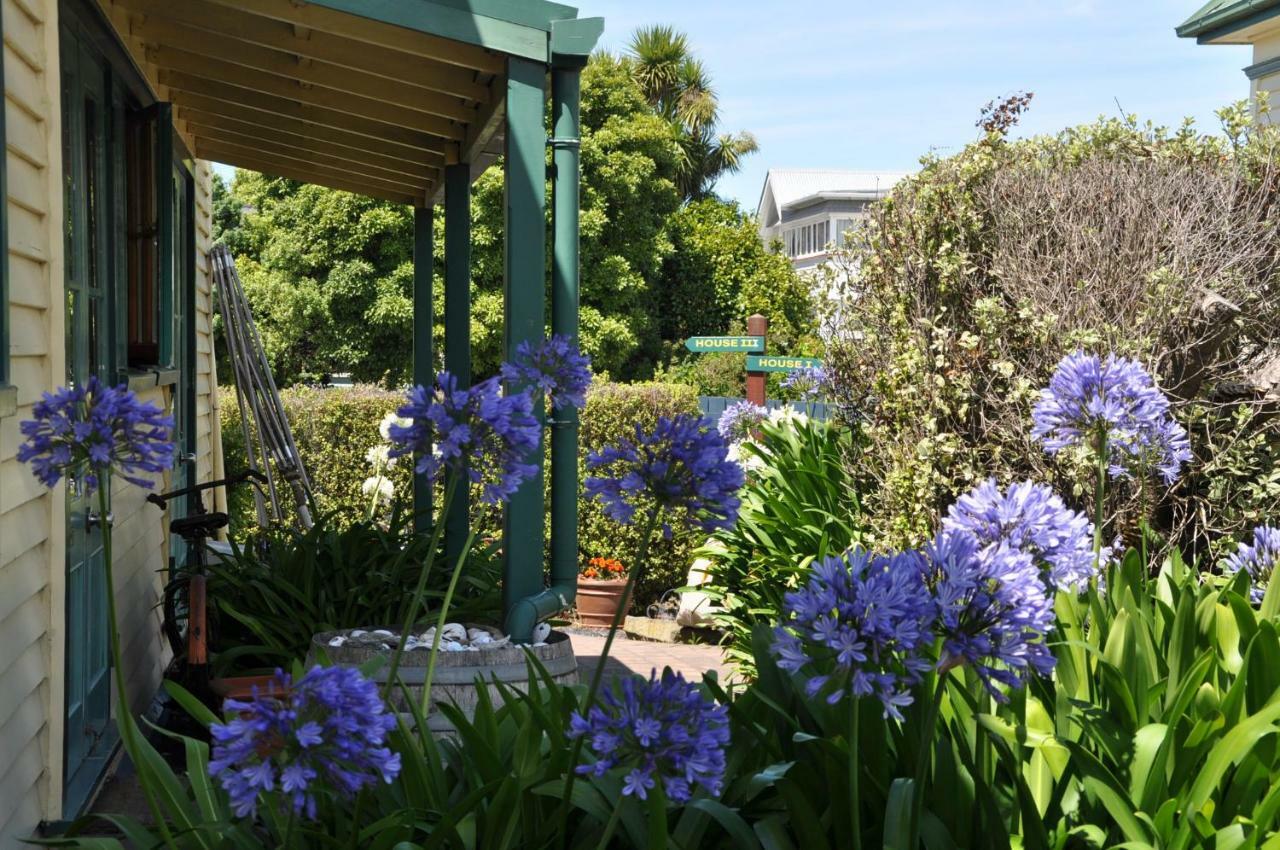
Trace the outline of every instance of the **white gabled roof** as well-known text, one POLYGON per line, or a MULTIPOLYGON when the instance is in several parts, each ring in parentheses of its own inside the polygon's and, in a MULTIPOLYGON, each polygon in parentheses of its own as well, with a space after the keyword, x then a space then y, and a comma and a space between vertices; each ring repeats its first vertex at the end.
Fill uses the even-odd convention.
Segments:
POLYGON ((837 198, 870 199, 881 197, 909 172, 885 172, 830 169, 770 169, 767 174, 757 211, 757 217, 762 225, 769 226, 779 220, 783 210, 804 201, 837 198))

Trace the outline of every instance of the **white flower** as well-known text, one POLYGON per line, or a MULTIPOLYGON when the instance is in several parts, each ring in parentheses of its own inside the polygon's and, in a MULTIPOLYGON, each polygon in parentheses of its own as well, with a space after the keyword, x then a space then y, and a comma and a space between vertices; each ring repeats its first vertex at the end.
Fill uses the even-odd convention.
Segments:
POLYGON ((744 451, 744 444, 756 445, 752 440, 739 440, 730 444, 726 453, 727 459, 740 465, 744 470, 748 472, 765 468, 766 464, 756 450, 744 451))
POLYGON ((411 420, 397 415, 395 412, 386 414, 379 425, 379 432, 383 439, 389 442, 391 439, 391 427, 394 425, 402 427, 409 427, 413 424, 411 420))
POLYGON ((769 416, 769 422, 774 425, 788 424, 793 426, 802 426, 808 423, 808 416, 804 413, 796 410, 789 405, 785 405, 772 411, 769 416))
POLYGON ((362 485, 362 492, 367 497, 373 497, 376 492, 377 499, 384 504, 390 503, 394 495, 394 486, 390 480, 382 476, 374 476, 366 479, 362 485))
POLYGON ((380 444, 371 447, 366 453, 366 460, 376 469, 388 469, 394 467, 396 459, 390 456, 391 445, 386 444, 380 444))

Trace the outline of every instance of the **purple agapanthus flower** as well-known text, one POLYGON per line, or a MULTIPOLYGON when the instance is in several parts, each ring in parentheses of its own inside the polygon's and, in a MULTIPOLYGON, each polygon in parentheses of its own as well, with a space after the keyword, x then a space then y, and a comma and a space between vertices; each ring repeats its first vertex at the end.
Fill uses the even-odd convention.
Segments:
POLYGON ((1078 351, 1063 357, 1033 410, 1032 436, 1040 440, 1050 455, 1072 446, 1084 446, 1097 452, 1104 438, 1110 474, 1117 477, 1156 469, 1167 483, 1172 483, 1192 454, 1185 429, 1173 418, 1168 400, 1138 361, 1110 354, 1104 359, 1078 351))
POLYGON ((131 483, 148 488, 154 485, 153 479, 142 476, 159 474, 173 466, 174 448, 171 436, 175 422, 154 404, 141 402, 126 386, 108 387, 93 376, 81 386, 47 393, 33 407, 33 418, 20 424, 19 429, 25 440, 17 449, 17 460, 30 465, 34 475, 46 486, 53 487, 65 475, 76 477, 83 485, 87 496, 96 490, 105 474, 115 472, 131 483))
POLYGON ((1252 544, 1240 543, 1236 552, 1227 557, 1223 563, 1224 570, 1233 573, 1245 570, 1251 578, 1250 595, 1253 602, 1260 604, 1280 562, 1280 528, 1272 526, 1262 525, 1253 530, 1252 544))
POLYGON ((596 760, 576 767, 578 774, 601 777, 615 768, 625 771, 622 795, 646 799, 659 780, 668 799, 677 803, 687 802, 698 785, 714 796, 720 794, 725 766, 725 749, 730 739, 727 708, 704 697, 696 686, 668 668, 659 679, 655 670, 647 682, 637 677, 625 677, 603 695, 603 705, 593 706, 585 717, 576 711, 571 718, 569 738, 583 738, 596 760))
POLYGON ((527 340, 519 344, 513 361, 501 364, 502 379, 514 384, 526 383, 541 390, 553 409, 568 407, 582 408, 591 382, 590 360, 571 339, 563 335, 555 335, 538 343, 527 340))
POLYGON ((735 442, 750 438, 752 434, 768 417, 768 409, 745 399, 730 405, 723 410, 717 424, 717 430, 726 441, 735 442))
POLYGON ((785 596, 786 620, 776 629, 773 649, 783 670, 811 672, 807 688, 811 698, 825 693, 828 703, 837 703, 847 694, 856 698, 875 694, 883 706, 884 716, 902 720, 901 708, 912 703, 910 689, 932 665, 926 653, 934 639, 932 627, 937 612, 925 581, 925 561, 918 551, 878 557, 856 546, 846 553, 814 563, 806 586, 785 596))
POLYGON ((939 667, 944 670, 963 665, 972 666, 995 699, 1002 701, 1009 699, 997 686, 1019 687, 1031 673, 1049 675, 1056 662, 1045 641, 1055 621, 1052 598, 1031 555, 1006 546, 983 547, 969 531, 941 532, 925 550, 931 575, 929 579, 938 608, 936 628, 944 642, 939 667))
POLYGON ((807 366, 789 372, 783 379, 781 383, 782 388, 795 392, 804 400, 814 400, 826 391, 827 377, 825 369, 819 366, 807 366))
POLYGON ((398 414, 412 423, 407 426, 393 424, 389 428, 393 457, 415 454, 419 457, 414 470, 434 481, 446 471, 465 474, 470 482, 483 484, 482 500, 494 504, 506 501, 538 468, 529 460, 540 444, 541 428, 533 413, 532 395, 529 391, 504 396, 498 377, 489 378, 468 390, 458 388, 455 378, 449 372, 441 372, 432 391, 420 386, 412 388, 398 414))
MULTIPOLYGON (((653 431, 646 433, 638 424, 634 440, 624 438, 616 445, 591 454, 587 460, 588 469, 599 474, 587 478, 584 487, 586 493, 601 500, 608 515, 621 524, 631 524, 638 508, 650 499, 661 512, 684 508, 692 523, 707 531, 731 527, 736 520, 740 502, 737 494, 745 481, 742 467, 728 459, 726 441, 715 431, 702 427, 699 419, 685 413, 671 418, 661 417, 653 431)), ((668 538, 672 532, 670 524, 663 520, 663 531, 668 538)))
POLYGON ((315 820, 318 793, 331 793, 347 800, 362 788, 380 781, 389 783, 400 773, 400 756, 385 747, 386 736, 396 725, 396 717, 387 710, 374 683, 353 668, 314 666, 296 685, 280 670, 265 692, 255 688, 253 700, 227 700, 225 706, 232 719, 211 725, 212 756, 207 769, 228 793, 236 816, 253 818, 262 796, 279 794, 297 814, 315 820))
POLYGON ((1087 586, 1096 573, 1097 565, 1109 560, 1109 549, 1096 557, 1093 549, 1094 526, 1084 514, 1070 509, 1049 486, 1029 481, 1012 484, 1005 490, 1000 489, 994 479, 989 479, 960 498, 951 507, 941 526, 944 531, 966 531, 972 533, 984 551, 994 551, 1003 546, 1028 554, 1042 571, 1051 589, 1077 591, 1087 586))

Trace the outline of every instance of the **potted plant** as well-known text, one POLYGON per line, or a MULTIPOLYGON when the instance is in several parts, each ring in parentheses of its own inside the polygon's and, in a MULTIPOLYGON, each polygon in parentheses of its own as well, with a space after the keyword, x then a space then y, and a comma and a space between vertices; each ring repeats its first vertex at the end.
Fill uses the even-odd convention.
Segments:
POLYGON ((612 624, 619 608, 629 605, 626 570, 621 562, 613 558, 593 557, 580 572, 577 584, 577 605, 579 618, 583 625, 608 628, 612 624))

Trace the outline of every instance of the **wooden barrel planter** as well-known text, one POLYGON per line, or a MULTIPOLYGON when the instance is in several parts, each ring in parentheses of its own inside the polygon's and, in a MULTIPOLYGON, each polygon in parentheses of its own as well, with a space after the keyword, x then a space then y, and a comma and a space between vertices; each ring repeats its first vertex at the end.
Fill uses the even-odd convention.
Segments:
MULTIPOLYGON (((523 694, 528 691, 529 670, 526 660, 526 650, 543 665, 558 684, 570 685, 578 682, 577 663, 568 634, 553 631, 542 646, 514 646, 508 643, 496 648, 482 648, 476 651, 439 651, 431 688, 428 727, 435 734, 450 734, 454 727, 434 706, 441 704, 454 704, 469 718, 474 716, 478 687, 484 687, 495 707, 503 703, 499 689, 493 684, 495 680, 523 694)), ((330 639, 340 635, 346 636, 351 629, 318 633, 312 640, 311 659, 325 657, 334 665, 360 667, 374 657, 383 656, 389 660, 373 675, 379 686, 385 684, 392 650, 366 646, 329 646, 330 639)), ((403 653, 397 675, 406 688, 396 688, 391 701, 397 709, 405 711, 404 694, 405 689, 420 705, 430 652, 427 647, 403 653)))

